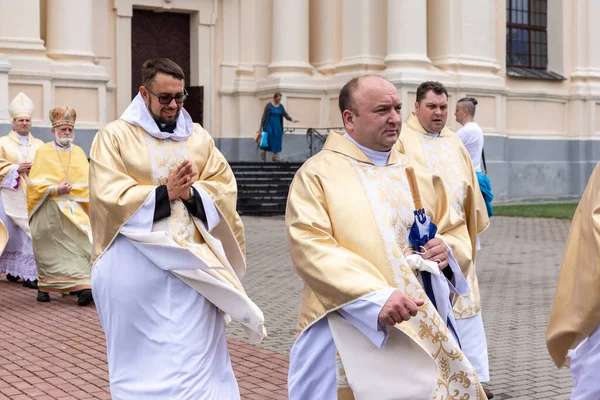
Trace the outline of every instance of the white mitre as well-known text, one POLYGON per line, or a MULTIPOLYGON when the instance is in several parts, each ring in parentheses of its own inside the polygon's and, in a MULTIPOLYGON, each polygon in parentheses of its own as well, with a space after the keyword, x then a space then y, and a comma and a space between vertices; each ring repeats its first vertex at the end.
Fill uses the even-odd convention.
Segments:
POLYGON ((22 92, 20 92, 9 104, 8 110, 12 119, 23 118, 23 117, 30 118, 32 115, 35 108, 33 103, 31 99, 27 95, 22 92))

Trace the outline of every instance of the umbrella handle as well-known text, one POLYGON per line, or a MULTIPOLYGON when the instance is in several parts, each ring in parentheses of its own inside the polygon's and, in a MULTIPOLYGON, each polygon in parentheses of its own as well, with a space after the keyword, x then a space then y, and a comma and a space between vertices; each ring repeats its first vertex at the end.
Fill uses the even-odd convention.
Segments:
POLYGON ((423 208, 423 207, 419 190, 414 169, 413 167, 406 167, 405 170, 407 176, 410 189, 414 204, 415 205, 415 209, 419 210, 423 208))

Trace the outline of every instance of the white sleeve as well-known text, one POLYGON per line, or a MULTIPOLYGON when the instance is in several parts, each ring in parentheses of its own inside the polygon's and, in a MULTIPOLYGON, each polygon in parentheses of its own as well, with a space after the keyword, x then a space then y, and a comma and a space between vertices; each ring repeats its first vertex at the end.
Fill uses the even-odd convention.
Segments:
POLYGON ((121 229, 121 232, 140 233, 145 233, 152 232, 156 202, 155 188, 149 195, 142 206, 125 224, 121 229))
POLYGON ((339 313, 357 329, 370 340, 373 344, 379 348, 383 347, 388 337, 387 326, 380 324, 378 318, 381 310, 391 295, 396 289, 391 287, 383 289, 368 295, 349 304, 338 310, 339 313))
POLYGON ((454 275, 454 285, 451 281, 447 280, 450 292, 460 295, 466 295, 469 289, 468 284, 459 265, 454 256, 451 248, 447 244, 449 268, 450 267, 454 275))
POLYGON ((14 165, 10 170, 9 172, 3 181, 1 185, 2 188, 10 189, 15 191, 18 187, 20 175, 18 172, 19 165, 14 165))
POLYGON ((216 208, 215 204, 211 198, 205 190, 199 187, 194 185, 194 189, 197 191, 201 198, 207 221, 205 225, 206 229, 210 232, 213 228, 219 224, 220 218, 216 208))

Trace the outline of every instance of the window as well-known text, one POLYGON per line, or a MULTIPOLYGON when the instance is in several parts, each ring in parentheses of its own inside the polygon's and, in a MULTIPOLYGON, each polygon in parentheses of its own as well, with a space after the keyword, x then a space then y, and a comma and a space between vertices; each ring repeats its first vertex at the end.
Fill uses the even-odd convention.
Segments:
POLYGON ((506 63, 508 67, 520 67, 546 70, 548 62, 547 21, 547 0, 507 0, 507 38, 506 43, 507 49, 506 53, 507 57, 506 63))
POLYGON ((520 78, 559 80, 565 80, 563 76, 554 72, 547 70, 548 62, 548 33, 547 29, 548 19, 547 10, 548 0, 506 0, 507 4, 506 13, 507 26, 506 47, 506 55, 507 75, 520 78))

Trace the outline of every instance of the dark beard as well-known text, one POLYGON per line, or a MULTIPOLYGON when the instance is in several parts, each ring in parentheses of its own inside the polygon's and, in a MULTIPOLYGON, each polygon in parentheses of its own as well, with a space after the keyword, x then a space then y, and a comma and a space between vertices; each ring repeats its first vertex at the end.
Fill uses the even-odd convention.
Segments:
POLYGON ((180 110, 178 110, 173 118, 173 120, 167 120, 166 118, 154 115, 151 111, 150 111, 153 118, 159 125, 162 124, 170 125, 171 124, 176 124, 177 119, 180 113, 180 110))
POLYGON ((168 120, 163 117, 155 115, 151 109, 151 104, 152 98, 149 103, 147 105, 147 109, 150 114, 157 124, 162 131, 162 125, 176 125, 177 120, 179 115, 181 111, 181 109, 177 110, 175 115, 173 121, 168 120))

